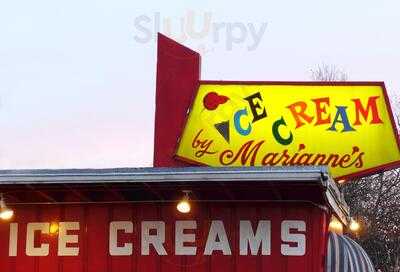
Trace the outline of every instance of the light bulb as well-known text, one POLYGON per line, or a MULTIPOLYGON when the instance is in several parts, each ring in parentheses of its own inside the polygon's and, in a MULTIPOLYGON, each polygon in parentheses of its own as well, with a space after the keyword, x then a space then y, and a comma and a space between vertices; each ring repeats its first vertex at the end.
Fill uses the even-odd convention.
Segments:
POLYGON ((10 209, 6 208, 2 208, 4 209, 1 209, 0 214, 0 219, 5 220, 9 220, 13 217, 14 213, 14 211, 10 209))
POLYGON ((337 219, 338 218, 332 217, 330 222, 329 225, 329 231, 339 234, 342 234, 343 232, 343 227, 342 223, 337 219))
POLYGON ((356 221, 353 219, 351 219, 351 222, 349 227, 352 232, 357 232, 360 228, 360 224, 356 221))
POLYGON ((191 209, 191 207, 189 201, 186 199, 182 200, 177 204, 177 210, 182 213, 189 213, 191 209))
POLYGON ((5 201, 2 193, 0 196, 0 219, 5 220, 9 220, 13 217, 14 213, 14 211, 6 206, 5 201))
POLYGON ((58 223, 54 222, 53 222, 50 224, 49 231, 50 234, 54 234, 58 233, 59 229, 59 227, 58 223))

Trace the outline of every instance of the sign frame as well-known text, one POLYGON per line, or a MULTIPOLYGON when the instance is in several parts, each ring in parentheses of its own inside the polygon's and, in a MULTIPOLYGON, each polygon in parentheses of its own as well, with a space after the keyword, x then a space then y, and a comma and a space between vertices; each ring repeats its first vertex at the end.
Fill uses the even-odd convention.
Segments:
MULTIPOLYGON (((195 94, 193 96, 185 118, 185 124, 181 130, 180 135, 182 135, 189 120, 189 114, 192 108, 200 87, 202 85, 277 85, 300 86, 375 86, 381 88, 388 116, 390 120, 391 126, 398 150, 400 153, 400 143, 399 132, 397 129, 393 113, 385 84, 384 82, 380 81, 252 81, 208 80, 199 80, 195 94)), ((393 162, 376 166, 346 175, 336 177, 335 180, 347 180, 359 178, 370 175, 400 167, 400 160, 398 160, 393 162)), ((179 138, 175 148, 174 158, 180 161, 199 166, 210 166, 210 165, 183 157, 177 154, 181 138, 179 138)))

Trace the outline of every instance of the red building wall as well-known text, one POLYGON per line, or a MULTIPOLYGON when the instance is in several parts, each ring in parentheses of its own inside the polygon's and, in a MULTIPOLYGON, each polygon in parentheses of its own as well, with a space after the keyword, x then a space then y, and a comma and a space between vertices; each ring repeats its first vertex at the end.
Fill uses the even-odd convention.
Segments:
POLYGON ((0 272, 7 272, 77 272, 81 271, 112 272, 138 271, 142 272, 165 271, 171 272, 178 271, 204 272, 239 271, 243 272, 260 271, 278 272, 283 271, 310 272, 323 271, 324 257, 326 250, 327 213, 318 207, 305 203, 194 203, 191 214, 185 215, 177 212, 174 204, 128 204, 92 204, 70 205, 23 205, 15 208, 16 215, 12 223, 18 223, 17 248, 17 256, 9 257, 10 231, 10 222, 0 222, 0 272), (79 254, 75 256, 58 256, 58 234, 44 234, 36 232, 34 238, 35 246, 49 245, 49 255, 40 257, 26 255, 27 222, 67 222, 71 221, 79 222, 79 231, 69 231, 67 235, 78 235, 78 243, 67 244, 68 247, 79 247, 79 254), (239 254, 239 230, 240 220, 251 220, 255 232, 259 220, 267 220, 271 222, 270 255, 261 256, 261 247, 256 256, 239 254), (165 243, 163 244, 168 255, 159 256, 151 246, 149 256, 141 255, 141 225, 142 221, 161 221, 165 223, 165 243), (296 247, 297 243, 286 243, 281 239, 282 223, 285 220, 305 221, 306 231, 291 229, 290 234, 299 233, 305 235, 305 256, 282 256, 281 245, 296 247), (196 256, 176 256, 175 251, 175 225, 177 220, 196 220, 197 230, 186 230, 185 233, 195 233, 195 243, 186 243, 185 246, 197 246, 196 256), (204 249, 212 220, 223 220, 232 255, 223 255, 221 251, 216 250, 209 256, 204 255, 204 249), (111 221, 125 221, 132 222, 133 228, 131 233, 118 232, 118 246, 122 246, 126 243, 132 243, 132 256, 109 256, 109 227, 111 221))

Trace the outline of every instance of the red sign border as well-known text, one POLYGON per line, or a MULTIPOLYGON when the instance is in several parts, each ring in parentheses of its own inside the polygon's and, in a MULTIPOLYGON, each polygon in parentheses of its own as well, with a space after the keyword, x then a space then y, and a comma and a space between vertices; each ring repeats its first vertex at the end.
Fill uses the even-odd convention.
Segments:
MULTIPOLYGON (((200 80, 201 61, 201 57, 199 53, 194 51, 159 33, 158 38, 157 69, 154 144, 154 154, 153 165, 156 167, 183 167, 197 165, 206 165, 176 155, 180 138, 185 128, 187 122, 188 114, 192 106, 200 84, 242 84, 249 85, 253 84, 276 85, 336 86, 379 86, 382 88, 385 102, 398 148, 400 151, 400 140, 384 82, 378 81, 365 81, 349 82, 337 81, 333 82, 303 81, 230 81, 200 80)), ((357 178, 383 171, 389 170, 400 166, 400 160, 391 163, 378 166, 348 175, 335 178, 338 179, 350 179, 357 178)))
MULTIPOLYGON (((385 84, 381 81, 331 81, 333 82, 325 81, 228 81, 206 80, 199 80, 196 95, 201 84, 202 85, 273 85, 312 86, 377 86, 382 88, 385 103, 391 123, 393 134, 395 138, 399 153, 400 151, 400 143, 399 132, 396 127, 393 113, 388 96, 385 84)), ((375 174, 382 171, 385 171, 400 167, 400 160, 394 162, 377 166, 347 175, 336 177, 335 180, 343 180, 347 181, 353 179, 360 178, 369 175, 375 174)), ((211 166, 206 164, 202 163, 177 155, 178 146, 180 145, 178 140, 175 151, 174 158, 187 163, 202 166, 211 166)), ((189 113, 185 118, 185 125, 181 131, 181 136, 188 121, 189 113)), ((193 96, 189 110, 191 109, 194 102, 195 96, 193 96)))

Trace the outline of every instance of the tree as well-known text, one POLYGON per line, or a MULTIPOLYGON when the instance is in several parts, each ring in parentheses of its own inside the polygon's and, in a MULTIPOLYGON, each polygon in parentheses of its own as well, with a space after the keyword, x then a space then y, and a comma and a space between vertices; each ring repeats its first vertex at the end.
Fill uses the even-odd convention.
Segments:
POLYGON ((393 169, 395 170, 385 172, 348 182, 342 186, 342 191, 349 206, 353 216, 361 225, 360 231, 356 233, 354 238, 360 243, 367 252, 375 265, 384 271, 399 271, 394 268, 399 267, 400 263, 400 169, 393 169))
POLYGON ((311 69, 311 78, 316 81, 329 81, 327 82, 334 81, 346 81, 348 78, 346 72, 340 69, 335 65, 331 65, 321 64, 323 65, 319 65, 316 69, 311 69))
MULTIPOLYGON (((350 181, 340 186, 347 202, 350 208, 351 213, 361 225, 360 231, 353 236, 363 247, 369 255, 375 266, 386 272, 400 272, 400 168, 355 180, 350 181)), ((313 80, 322 81, 346 81, 348 78, 347 74, 342 70, 333 65, 329 66, 324 64, 319 66, 315 70, 311 69, 311 76, 313 80)), ((400 125, 400 115, 397 115, 398 125, 400 125)))

